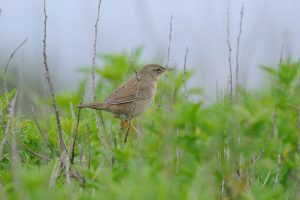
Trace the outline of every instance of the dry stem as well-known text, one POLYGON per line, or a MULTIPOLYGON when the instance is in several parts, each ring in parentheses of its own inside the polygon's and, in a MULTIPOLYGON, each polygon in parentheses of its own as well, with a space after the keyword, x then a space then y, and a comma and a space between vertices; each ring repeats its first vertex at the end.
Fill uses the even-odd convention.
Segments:
POLYGON ((53 152, 54 154, 54 151, 47 138, 47 137, 42 130, 36 118, 36 117, 33 106, 31 106, 32 110, 33 117, 36 125, 43 139, 45 145, 48 146, 52 154, 53 152))
POLYGON ((14 187, 19 196, 23 196, 19 193, 23 192, 21 190, 19 177, 18 177, 20 160, 19 151, 17 144, 16 133, 16 129, 15 131, 12 127, 11 131, 12 149, 11 148, 12 169, 13 177, 14 187))
MULTIPOLYGON (((170 58, 170 54, 172 38, 173 22, 173 16, 171 16, 169 26, 169 41, 168 48, 167 59, 166 68, 168 69, 170 58)), ((162 107, 161 106, 163 97, 165 92, 165 88, 167 80, 167 72, 164 77, 163 84, 159 100, 158 104, 158 108, 162 107)))
MULTIPOLYGON (((176 146, 176 173, 179 173, 179 169, 180 159, 180 150, 177 144, 176 146)), ((176 131, 177 133, 177 139, 179 136, 179 131, 178 127, 176 131)))
POLYGON ((5 123, 2 110, 2 105, 0 102, 0 116, 1 124, 3 132, 4 134, 5 130, 5 123))
POLYGON ((239 70, 240 66, 239 61, 239 55, 240 45, 240 41, 242 33, 243 18, 244 16, 244 2, 242 2, 242 5, 240 15, 240 23, 239 27, 240 27, 239 33, 237 39, 236 61, 236 91, 237 89, 238 84, 239 70))
MULTIPOLYGON (((254 164, 259 160, 260 160, 264 153, 265 149, 267 145, 271 140, 272 136, 274 136, 275 138, 276 132, 277 115, 278 109, 278 105, 279 87, 279 78, 277 75, 276 80, 276 87, 275 102, 273 115, 272 120, 272 124, 271 131, 266 142, 264 144, 263 148, 258 155, 254 160, 253 164, 254 164)), ((284 46, 282 46, 281 53, 279 61, 279 66, 282 62, 284 49, 284 46)))
POLYGON ((93 52, 92 65, 92 80, 93 92, 93 96, 95 102, 97 99, 96 93, 95 78, 95 70, 96 66, 95 65, 96 59, 97 43, 98 31, 98 27, 100 12, 101 4, 102 0, 99 0, 98 3, 97 12, 97 16, 96 21, 94 27, 95 27, 94 34, 93 52))
MULTIPOLYGON (((276 131, 275 131, 277 119, 278 105, 279 88, 279 78, 278 76, 280 75, 277 75, 276 80, 276 86, 275 103, 273 116, 272 125, 272 134, 274 137, 275 139, 276 131)), ((281 53, 279 61, 279 65, 283 64, 282 63, 283 56, 284 46, 282 46, 281 53)))
POLYGON ((36 152, 29 148, 28 146, 24 145, 23 146, 27 151, 40 158, 44 160, 48 161, 52 160, 50 158, 46 156, 36 152))
POLYGON ((232 79, 233 79, 232 68, 232 63, 231 59, 232 55, 230 54, 232 54, 232 50, 230 40, 230 0, 228 0, 227 15, 227 42, 229 54, 228 56, 229 66, 229 82, 230 90, 229 94, 230 99, 230 103, 232 103, 233 88, 233 84, 232 79))
POLYGON ((140 78, 136 70, 132 56, 131 54, 130 59, 130 61, 131 65, 130 65, 133 69, 133 70, 135 73, 137 81, 137 86, 134 100, 132 105, 131 112, 129 120, 129 122, 126 132, 124 142, 124 144, 126 144, 129 133, 129 130, 131 126, 133 114, 135 109, 136 102, 137 96, 138 98, 139 88, 139 84, 140 78))
MULTIPOLYGON (((95 78, 96 60, 97 45, 98 33, 98 28, 100 13, 102 0, 100 0, 98 1, 97 12, 97 16, 96 21, 94 27, 94 37, 93 50, 92 67, 92 78, 93 96, 94 102, 98 101, 97 100, 96 87, 95 78)), ((100 121, 102 125, 103 129, 103 131, 107 137, 107 134, 107 132, 103 117, 102 112, 101 110, 97 111, 99 112, 100 121)), ((108 143, 111 147, 111 143, 108 138, 108 143)))
POLYGON ((81 143, 80 154, 79 161, 81 166, 85 166, 83 164, 84 148, 84 143, 85 139, 84 141, 85 135, 83 134, 81 134, 81 143))
POLYGON ((188 99, 187 84, 186 86, 187 78, 187 71, 186 67, 188 52, 188 47, 186 47, 186 49, 184 61, 184 72, 183 83, 185 94, 186 101, 188 99))
POLYGON ((27 40, 27 38, 23 40, 14 50, 11 54, 4 68, 3 75, 3 90, 4 94, 6 97, 6 102, 8 107, 9 107, 9 103, 7 94, 8 92, 7 85, 6 76, 8 68, 10 64, 10 63, 17 52, 26 42, 27 40))
MULTIPOLYGON (((300 92, 299 90, 298 97, 299 95, 298 102, 299 100, 298 105, 298 156, 300 156, 300 92)), ((300 199, 300 161, 298 164, 297 180, 297 194, 296 199, 300 199)), ((300 86, 300 77, 299 79, 299 88, 300 86)))
POLYGON ((9 135, 9 130, 10 124, 12 120, 13 115, 13 111, 15 106, 16 99, 18 95, 18 90, 15 95, 11 101, 11 107, 9 109, 9 114, 7 123, 5 128, 4 135, 2 141, 0 145, 0 162, 2 159, 2 155, 5 143, 6 143, 9 135))
POLYGON ((52 99, 52 106, 55 114, 57 129, 59 139, 60 153, 61 155, 63 151, 67 151, 63 138, 62 134, 60 118, 58 109, 57 108, 56 100, 55 98, 53 86, 50 75, 50 73, 47 61, 47 54, 46 50, 47 44, 47 17, 48 19, 46 8, 46 0, 44 0, 44 28, 43 47, 43 54, 44 64, 46 75, 46 77, 51 95, 52 99))
POLYGON ((104 152, 107 159, 110 165, 112 165, 112 159, 111 161, 110 156, 108 152, 109 150, 104 140, 102 130, 100 124, 100 122, 97 116, 97 114, 95 110, 93 110, 96 121, 96 124, 98 136, 100 142, 104 148, 104 152))
POLYGON ((54 168, 51 175, 49 186, 49 188, 52 188, 55 184, 57 179, 60 174, 62 169, 61 165, 62 161, 61 163, 61 156, 56 163, 55 162, 54 168))
POLYGON ((91 136, 90 131, 89 124, 87 124, 88 139, 88 168, 90 168, 91 160, 91 136))
MULTIPOLYGON (((81 109, 80 107, 78 112, 76 126, 75 133, 73 141, 73 145, 72 143, 70 151, 71 153, 71 157, 70 159, 72 164, 73 164, 75 152, 76 139, 77 139, 79 125, 80 119, 81 109)), ((79 106, 80 105, 83 103, 83 99, 85 91, 83 90, 80 102, 79 106)))
POLYGON ((277 184, 279 179, 280 170, 281 162, 281 156, 282 155, 278 154, 277 167, 276 171, 275 182, 273 183, 277 184))

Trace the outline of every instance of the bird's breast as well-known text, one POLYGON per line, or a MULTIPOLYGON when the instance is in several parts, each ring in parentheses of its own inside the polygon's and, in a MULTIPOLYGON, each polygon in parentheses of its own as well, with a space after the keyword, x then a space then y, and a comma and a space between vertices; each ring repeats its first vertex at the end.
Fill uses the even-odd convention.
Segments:
POLYGON ((153 100, 156 93, 156 88, 157 86, 156 81, 152 81, 148 80, 150 81, 145 80, 141 85, 139 92, 142 96, 149 97, 150 102, 151 101, 153 100))

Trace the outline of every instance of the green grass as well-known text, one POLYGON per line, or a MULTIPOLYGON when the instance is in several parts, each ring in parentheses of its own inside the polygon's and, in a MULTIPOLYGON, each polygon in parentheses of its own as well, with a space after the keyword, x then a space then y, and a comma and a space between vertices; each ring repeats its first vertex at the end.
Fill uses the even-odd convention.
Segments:
MULTIPOLYGON (((277 70, 269 67, 261 67, 269 76, 269 89, 249 91, 239 86, 234 97, 234 102, 230 104, 227 93, 224 99, 219 99, 215 102, 196 101, 201 95, 199 88, 188 88, 189 100, 185 99, 183 84, 184 72, 179 70, 169 74, 162 108, 158 110, 157 106, 162 80, 158 86, 158 92, 155 101, 148 111, 133 122, 135 126, 139 128, 140 134, 134 134, 131 130, 128 143, 122 147, 121 143, 124 139, 124 134, 119 132, 119 121, 107 113, 103 113, 109 136, 113 140, 117 134, 117 146, 113 145, 109 155, 114 158, 114 165, 110 165, 106 158, 105 149, 98 138, 94 114, 91 110, 82 110, 75 152, 75 159, 71 169, 85 178, 83 186, 74 178, 68 185, 63 171, 60 175, 54 187, 49 187, 52 172, 59 159, 55 118, 52 113, 41 111, 50 108, 50 103, 39 100, 34 106, 38 121, 55 152, 53 152, 43 143, 43 139, 31 115, 14 115, 11 122, 8 140, 9 145, 5 145, 0 164, 0 199, 163 199, 220 199, 223 194, 223 199, 295 199, 297 184, 297 170, 299 166, 299 155, 297 151, 298 132, 299 70, 300 63, 287 60, 282 63, 277 70), (12 151, 13 133, 16 134, 18 160, 14 158, 12 151), (89 169, 87 123, 90 127, 91 157, 89 169), (277 96, 276 124, 272 127, 277 96), (252 161, 264 150, 262 157, 256 163, 252 161), (277 169, 279 169, 278 183, 275 183, 277 169), (43 159, 35 153, 45 156, 51 160, 43 159), (278 154, 282 159, 278 166, 278 154), (222 194, 221 187, 223 182, 224 188, 222 194)), ((100 81, 96 89, 100 101, 131 74, 126 53, 119 55, 105 55, 101 57, 105 65, 95 71, 100 81)), ((83 88, 87 87, 87 81, 90 71, 87 67, 78 69, 82 73, 86 73, 86 77, 81 83, 77 92, 62 92, 56 95, 61 118, 64 139, 69 150, 70 135, 74 133, 78 110, 73 108, 79 104, 83 88), (74 111, 75 117, 71 117, 74 111)), ((0 98, 5 124, 9 119, 5 98, 2 94, 0 98)), ((0 142, 4 136, 4 130, 0 122, 0 142)), ((16 90, 12 89, 8 97, 12 98, 16 90)), ((137 60, 137 67, 143 66, 141 62, 137 60)), ((193 72, 188 72, 188 79, 192 76, 193 72)), ((140 52, 137 50, 135 57, 139 57, 140 52)), ((86 96, 84 101, 89 101, 90 97, 86 96)))

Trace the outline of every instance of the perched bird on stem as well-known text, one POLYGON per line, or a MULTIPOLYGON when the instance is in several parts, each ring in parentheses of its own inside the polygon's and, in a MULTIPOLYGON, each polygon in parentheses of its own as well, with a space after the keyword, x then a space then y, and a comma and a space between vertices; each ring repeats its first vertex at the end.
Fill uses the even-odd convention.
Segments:
POLYGON ((100 110, 104 110, 113 114, 118 118, 122 120, 121 123, 121 128, 128 127, 128 121, 144 112, 153 100, 156 92, 157 82, 162 74, 168 71, 175 70, 172 68, 165 68, 160 65, 156 64, 148 64, 143 67, 136 75, 112 92, 112 94, 106 98, 104 102, 85 104, 79 105, 78 108, 88 108, 100 110))

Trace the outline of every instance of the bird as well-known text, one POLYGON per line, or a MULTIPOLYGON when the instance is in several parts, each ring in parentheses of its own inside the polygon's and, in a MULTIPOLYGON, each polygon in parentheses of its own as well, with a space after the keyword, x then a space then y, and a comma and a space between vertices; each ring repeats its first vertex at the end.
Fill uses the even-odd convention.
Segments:
POLYGON ((124 83, 116 89, 102 102, 98 102, 78 105, 77 108, 89 108, 99 110, 103 110, 113 114, 117 118, 121 119, 121 128, 129 127, 128 121, 138 116, 147 110, 148 107, 154 99, 156 93, 157 83, 160 76, 168 71, 175 70, 172 68, 164 67, 158 64, 147 64, 130 79, 124 83))

